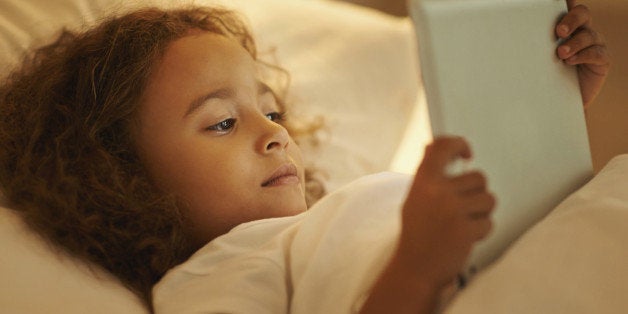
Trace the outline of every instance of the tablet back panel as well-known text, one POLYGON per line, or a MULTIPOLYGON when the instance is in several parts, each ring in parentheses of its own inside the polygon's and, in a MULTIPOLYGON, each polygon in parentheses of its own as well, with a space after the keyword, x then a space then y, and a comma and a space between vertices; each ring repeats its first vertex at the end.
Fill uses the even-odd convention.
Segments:
POLYGON ((494 229, 491 235, 476 247, 471 260, 479 268, 494 260, 515 239, 552 209, 566 196, 582 185, 592 174, 592 166, 581 98, 575 68, 564 64, 556 56, 557 39, 554 34, 555 25, 567 9, 564 0, 410 0, 410 11, 416 27, 422 72, 427 97, 430 119, 434 136, 449 134, 463 136, 470 142, 474 155, 472 165, 484 171, 489 179, 489 186, 499 200, 494 215, 494 229))

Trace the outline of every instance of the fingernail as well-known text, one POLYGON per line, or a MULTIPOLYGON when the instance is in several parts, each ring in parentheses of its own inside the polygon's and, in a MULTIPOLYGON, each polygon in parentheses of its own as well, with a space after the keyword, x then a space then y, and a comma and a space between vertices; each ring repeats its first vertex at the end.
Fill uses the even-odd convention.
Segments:
POLYGON ((568 46, 566 45, 562 45, 560 49, 562 50, 564 54, 568 54, 571 50, 572 49, 568 46))
POLYGON ((559 32, 564 35, 567 35, 569 33, 569 29, 568 26, 567 26, 563 24, 559 26, 559 32))

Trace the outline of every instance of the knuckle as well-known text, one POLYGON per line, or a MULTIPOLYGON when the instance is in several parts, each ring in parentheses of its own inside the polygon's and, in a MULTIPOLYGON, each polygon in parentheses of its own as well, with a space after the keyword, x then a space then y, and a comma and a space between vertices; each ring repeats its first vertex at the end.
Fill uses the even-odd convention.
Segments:
POLYGON ((492 219, 487 218, 484 223, 487 231, 490 231, 493 227, 493 223, 492 219))
POLYGON ((441 184, 425 184, 421 189, 425 196, 429 199, 435 200, 438 199, 447 199, 447 189, 441 184))
POLYGON ((426 146, 426 154, 428 154, 433 155, 442 151, 442 148, 444 144, 445 139, 443 138, 436 138, 438 139, 434 139, 430 144, 426 146))
POLYGON ((440 150, 443 150, 447 149, 452 146, 455 141, 455 138, 451 137, 441 137, 434 141, 434 146, 440 150))
POLYGON ((489 234, 492 229, 493 229, 494 225, 493 221, 491 219, 487 219, 485 231, 485 236, 489 234))
POLYGON ((497 200, 494 194, 490 193, 488 193, 488 201, 489 207, 491 211, 494 209, 497 204, 497 200))
POLYGON ((595 36, 594 32, 590 29, 588 28, 586 28, 582 30, 582 38, 583 36, 582 42, 595 42, 595 36))
POLYGON ((590 24, 591 20, 591 16, 589 8, 585 5, 581 4, 578 4, 570 10, 568 15, 570 18, 570 25, 575 26, 577 26, 585 24, 590 24))
POLYGON ((492 220, 488 219, 484 219, 478 222, 479 225, 477 233, 477 237, 476 240, 480 240, 486 238, 493 228, 493 224, 492 220))
POLYGON ((595 46, 591 48, 593 49, 589 49, 591 57, 595 59, 602 60, 605 58, 605 54, 604 49, 600 46, 595 46))
POLYGON ((486 191, 485 194, 486 199, 490 202, 491 205, 494 205, 496 202, 496 196, 490 191, 486 191))
POLYGON ((478 200, 481 207, 482 212, 486 214, 491 214, 493 211, 495 207, 496 201, 493 195, 492 194, 487 192, 487 193, 482 194, 478 200))
POLYGON ((485 175, 482 172, 478 171, 474 171, 469 174, 470 179, 473 181, 473 182, 475 186, 484 188, 487 184, 487 179, 485 175))
POLYGON ((433 143, 429 143, 429 144, 425 146, 424 151, 426 156, 430 155, 432 152, 434 148, 433 147, 434 144, 433 143))
POLYGON ((600 33, 601 32, 594 31, 596 35, 597 42, 601 44, 604 44, 606 41, 606 36, 605 38, 604 34, 600 33))
POLYGON ((588 35, 590 38, 592 42, 596 43, 601 42, 601 35, 596 31, 590 28, 588 28, 587 31, 588 35))
POLYGON ((485 174, 479 171, 476 171, 475 174, 479 183, 483 186, 486 186, 488 182, 487 178, 485 174))
POLYGON ((583 4, 578 4, 572 9, 575 10, 581 15, 584 15, 589 16, 589 20, 590 18, 590 10, 588 6, 583 4))
POLYGON ((443 148, 446 144, 448 140, 447 138, 439 138, 435 140, 434 141, 432 144, 432 149, 435 150, 439 151, 443 149, 443 148))

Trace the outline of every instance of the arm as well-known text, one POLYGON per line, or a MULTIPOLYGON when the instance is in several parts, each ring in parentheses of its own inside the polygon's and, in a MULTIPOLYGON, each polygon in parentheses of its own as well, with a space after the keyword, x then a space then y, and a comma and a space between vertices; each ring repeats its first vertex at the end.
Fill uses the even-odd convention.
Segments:
POLYGON ((471 172, 453 177, 447 176, 445 170, 449 162, 457 158, 470 159, 471 153, 466 142, 460 138, 439 138, 426 148, 424 160, 419 168, 402 209, 402 229, 396 251, 384 271, 380 275, 362 309, 361 313, 431 313, 436 309, 439 297, 444 288, 455 279, 456 275, 461 271, 475 242, 485 237, 491 229, 490 215, 495 203, 493 195, 488 191, 484 176, 478 172, 471 172))
POLYGON ((578 74, 583 102, 586 110, 592 102, 599 93, 604 83, 610 67, 610 59, 605 42, 602 36, 592 28, 591 17, 589 9, 583 5, 577 5, 574 0, 567 0, 569 11, 556 26, 556 35, 565 41, 558 47, 556 52, 559 58, 567 64, 576 66, 578 74))

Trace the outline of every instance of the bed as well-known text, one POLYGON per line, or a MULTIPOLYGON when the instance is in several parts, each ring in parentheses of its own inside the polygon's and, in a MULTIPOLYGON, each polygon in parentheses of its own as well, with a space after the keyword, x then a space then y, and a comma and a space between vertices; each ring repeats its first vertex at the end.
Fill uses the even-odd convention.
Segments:
MULTIPOLYGON (((288 98, 296 115, 324 117, 326 128, 320 134, 319 148, 304 146, 306 161, 323 170, 328 190, 334 191, 361 176, 382 171, 413 173, 422 155, 422 147, 431 140, 412 27, 409 19, 389 16, 377 11, 340 2, 317 0, 231 0, 227 1, 195 0, 195 4, 218 3, 240 10, 247 18, 257 38, 262 57, 272 58, 291 73, 291 90, 288 98)), ((612 159, 590 182, 565 200, 545 218, 531 228, 511 246, 501 258, 474 277, 469 286, 456 295, 444 311, 448 313, 620 313, 628 309, 628 267, 623 266, 628 257, 628 155, 612 159)), ((0 310, 6 313, 148 313, 139 300, 108 274, 92 269, 71 257, 57 253, 27 229, 10 209, 2 206, 0 213, 0 241, 3 251, 0 255, 0 310)), ((169 5, 167 0, 122 1, 118 0, 5 0, 0 3, 0 73, 5 74, 29 46, 44 42, 62 26, 73 28, 89 25, 108 12, 146 4, 169 5)))

